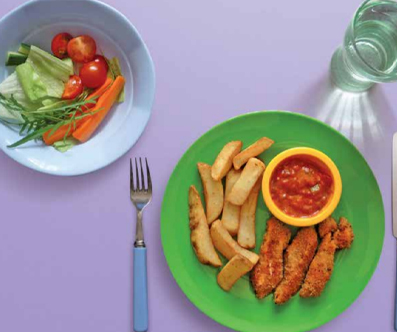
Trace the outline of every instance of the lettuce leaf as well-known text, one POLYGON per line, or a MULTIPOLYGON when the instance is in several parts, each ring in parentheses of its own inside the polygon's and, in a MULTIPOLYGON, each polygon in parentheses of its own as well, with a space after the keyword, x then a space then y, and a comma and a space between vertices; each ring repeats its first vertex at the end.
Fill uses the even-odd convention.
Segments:
POLYGON ((56 150, 63 153, 67 151, 72 148, 80 142, 73 138, 66 138, 65 140, 61 140, 54 143, 53 146, 56 150))
MULTIPOLYGON (((34 111, 42 105, 39 103, 33 103, 28 99, 23 90, 22 86, 19 81, 16 73, 14 72, 3 81, 0 85, 0 93, 9 99, 12 95, 16 101, 28 111, 34 111)), ((12 122, 21 122, 22 120, 20 113, 11 111, 6 108, 0 104, 0 118, 12 122)))
POLYGON ((49 99, 43 100, 43 105, 36 110, 40 111, 45 110, 50 110, 54 108, 62 107, 67 105, 72 101, 68 100, 49 99))
POLYGON ((30 101, 34 102, 38 101, 47 96, 47 88, 40 78, 33 69, 33 67, 28 63, 24 63, 17 66, 16 69, 17 76, 20 83, 21 84, 25 94, 29 99, 30 101))
POLYGON ((65 58, 61 60, 63 61, 63 62, 69 66, 70 74, 71 75, 75 74, 74 73, 74 66, 73 62, 71 58, 65 58))
POLYGON ((65 62, 57 58, 33 45, 32 45, 30 49, 29 55, 26 63, 29 63, 47 88, 47 92, 49 97, 61 98, 64 90, 64 83, 68 81, 71 70, 70 62, 65 62))

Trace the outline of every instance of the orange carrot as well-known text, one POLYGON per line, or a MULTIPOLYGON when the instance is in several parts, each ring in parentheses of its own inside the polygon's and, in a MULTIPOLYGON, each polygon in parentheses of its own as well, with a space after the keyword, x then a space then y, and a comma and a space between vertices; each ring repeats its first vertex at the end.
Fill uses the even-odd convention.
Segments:
POLYGON ((95 106, 92 110, 92 112, 98 111, 90 117, 90 118, 79 126, 76 131, 75 130, 72 136, 81 142, 86 142, 96 130, 116 101, 119 94, 123 88, 125 83, 125 79, 121 76, 118 76, 113 83, 103 94, 98 100, 95 106))
MULTIPOLYGON (((65 137, 65 135, 70 136, 74 129, 73 123, 71 127, 70 124, 69 124, 61 126, 57 129, 51 134, 52 129, 43 134, 43 139, 46 145, 51 145, 65 137)), ((76 125, 77 123, 80 120, 76 120, 76 125)))
MULTIPOLYGON (((113 83, 113 79, 111 77, 107 77, 107 78, 103 85, 98 88, 89 95, 86 99, 87 101, 96 97, 98 98, 103 95, 103 94, 109 86, 113 83)), ((84 112, 91 108, 95 106, 95 104, 91 103, 83 106, 82 109, 84 112)))
MULTIPOLYGON (((75 126, 74 127, 73 123, 71 127, 69 123, 60 127, 54 132, 50 135, 52 130, 47 131, 43 136, 44 143, 48 145, 51 145, 65 137, 65 135, 70 136, 73 134, 75 126)), ((99 98, 113 82, 112 78, 108 77, 103 85, 91 93, 85 100, 89 100, 95 98, 99 98)), ((95 106, 95 104, 91 103, 89 104, 85 104, 82 108, 83 112, 85 113, 95 106)), ((88 118, 88 116, 75 121, 76 127, 84 120, 88 118)))

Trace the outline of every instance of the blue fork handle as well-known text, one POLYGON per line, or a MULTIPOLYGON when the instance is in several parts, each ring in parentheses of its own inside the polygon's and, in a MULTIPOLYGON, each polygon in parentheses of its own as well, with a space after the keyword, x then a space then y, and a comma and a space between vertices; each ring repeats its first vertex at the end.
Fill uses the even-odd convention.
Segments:
POLYGON ((147 284, 147 270, 146 247, 134 247, 133 252, 133 327, 135 332, 144 332, 148 330, 148 307, 147 284))

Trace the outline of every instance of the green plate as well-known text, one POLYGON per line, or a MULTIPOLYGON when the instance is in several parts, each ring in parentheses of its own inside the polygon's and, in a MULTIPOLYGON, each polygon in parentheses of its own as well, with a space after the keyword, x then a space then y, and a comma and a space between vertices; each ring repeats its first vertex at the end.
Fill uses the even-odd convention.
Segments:
MULTIPOLYGON (((275 111, 266 111, 243 115, 227 121, 213 128, 196 141, 183 156, 177 165, 168 183, 162 205, 161 222, 161 234, 164 253, 173 276, 185 294, 199 309, 219 323, 239 331, 262 332, 294 332, 311 330, 333 319, 346 309, 361 293, 370 279, 377 265, 382 249, 384 234, 384 215, 382 199, 375 177, 365 160, 355 147, 344 137, 332 128, 314 119, 299 114, 275 111), (202 265, 198 261, 190 244, 188 210, 188 188, 193 183, 201 192, 202 188, 196 165, 199 161, 212 164, 222 147, 230 140, 242 140, 245 148, 263 135, 275 140, 275 144, 261 156, 266 163, 283 150, 298 146, 305 146, 319 149, 328 155, 336 164, 340 171, 343 183, 343 191, 341 201, 333 215, 336 219, 344 215, 352 223, 355 234, 355 240, 351 249, 341 251, 336 254, 334 272, 321 297, 313 299, 301 299, 297 294, 284 306, 275 306, 272 295, 262 300, 257 300, 250 286, 248 275, 237 282, 230 292, 225 292, 217 285, 216 278, 219 269, 202 265)), ((270 215, 260 195, 256 218, 256 253, 259 249, 267 221, 270 215)))

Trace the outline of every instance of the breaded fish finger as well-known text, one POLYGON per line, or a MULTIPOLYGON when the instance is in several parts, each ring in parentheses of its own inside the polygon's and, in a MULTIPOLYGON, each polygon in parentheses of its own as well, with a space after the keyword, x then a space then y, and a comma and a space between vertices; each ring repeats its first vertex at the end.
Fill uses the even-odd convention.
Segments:
POLYGON ((261 299, 270 294, 273 290, 280 282, 283 276, 283 252, 290 241, 291 233, 289 229, 274 217, 267 221, 267 229, 263 238, 263 242, 261 246, 259 255, 260 255, 259 261, 251 273, 251 282, 257 297, 261 299))
POLYGON ((334 234, 334 240, 337 246, 337 249, 341 249, 350 248, 351 245, 354 239, 354 235, 353 231, 352 226, 345 217, 341 217, 339 221, 338 229, 334 234))
POLYGON ((326 234, 335 232, 338 228, 338 226, 336 222, 333 217, 329 217, 327 218, 319 224, 318 231, 320 238, 323 238, 326 234))
POLYGON ((293 295, 297 293, 303 282, 307 271, 315 253, 318 244, 317 233, 313 227, 308 227, 300 229, 290 245, 288 247, 284 256, 285 265, 284 272, 284 276, 281 282, 276 288, 274 295, 274 302, 277 304, 282 304, 288 301, 293 295))
POLYGON ((332 238, 332 233, 329 233, 325 235, 312 262, 311 263, 303 285, 299 293, 300 296, 304 298, 311 297, 316 297, 320 296, 331 276, 333 271, 334 263, 334 258, 335 252, 337 248, 335 243, 332 238))

